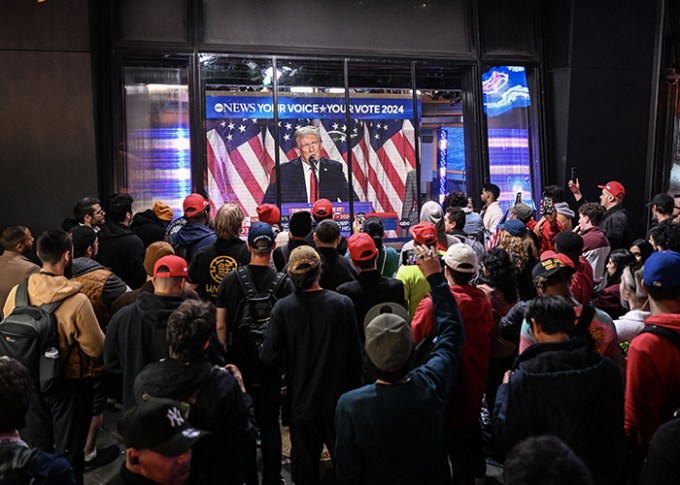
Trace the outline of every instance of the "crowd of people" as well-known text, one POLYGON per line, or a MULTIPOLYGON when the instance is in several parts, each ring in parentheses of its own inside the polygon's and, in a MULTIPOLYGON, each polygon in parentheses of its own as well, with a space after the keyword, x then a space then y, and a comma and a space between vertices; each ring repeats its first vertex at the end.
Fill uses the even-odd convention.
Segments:
POLYGON ((386 243, 383 222, 379 217, 356 218, 349 237, 343 237, 329 200, 319 198, 310 210, 291 213, 284 231, 279 208, 268 203, 258 207, 259 221, 246 224, 238 204, 226 203, 212 217, 210 204, 200 193, 187 196, 180 218, 163 201, 136 215, 130 194, 115 194, 103 205, 93 196, 80 199, 61 228, 42 232, 35 245, 38 260, 32 261, 34 238, 27 226, 13 225, 2 230, 0 265, 0 484, 31 477, 35 483, 83 483, 84 471, 111 462, 122 453, 118 446, 96 448, 106 403, 115 403, 124 410, 116 431, 126 450, 124 464, 111 483, 282 484, 282 425, 290 431, 292 479, 296 484, 321 484, 319 465, 325 447, 334 468, 333 482, 375 484, 483 484, 488 462, 503 464, 506 484, 673 484, 680 453, 675 446, 680 430, 680 312, 680 208, 669 194, 657 194, 649 204, 655 224, 644 238, 630 239, 623 185, 613 180, 602 186, 599 202, 586 202, 575 179, 566 188, 546 186, 537 209, 518 201, 502 211, 498 186, 486 183, 481 194, 482 210, 476 213, 465 193, 453 191, 441 204, 427 201, 400 252, 386 243))

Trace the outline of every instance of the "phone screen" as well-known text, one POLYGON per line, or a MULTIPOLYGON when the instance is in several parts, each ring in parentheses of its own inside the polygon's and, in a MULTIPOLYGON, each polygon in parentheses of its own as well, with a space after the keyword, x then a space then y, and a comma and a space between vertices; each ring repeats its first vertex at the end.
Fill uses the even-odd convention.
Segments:
POLYGON ((550 197, 543 197, 541 211, 543 215, 550 215, 553 213, 554 209, 553 199, 550 197))
POLYGON ((404 253, 403 260, 403 264, 406 265, 415 265, 417 260, 417 256, 414 250, 408 250, 404 253))

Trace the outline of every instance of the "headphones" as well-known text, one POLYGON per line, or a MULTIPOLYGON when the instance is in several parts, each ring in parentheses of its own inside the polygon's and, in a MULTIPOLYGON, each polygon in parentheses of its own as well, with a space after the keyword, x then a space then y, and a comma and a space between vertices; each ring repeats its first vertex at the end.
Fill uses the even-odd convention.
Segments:
POLYGON ((134 456, 136 457, 130 457, 130 463, 133 465, 138 465, 140 464, 139 457, 134 456))

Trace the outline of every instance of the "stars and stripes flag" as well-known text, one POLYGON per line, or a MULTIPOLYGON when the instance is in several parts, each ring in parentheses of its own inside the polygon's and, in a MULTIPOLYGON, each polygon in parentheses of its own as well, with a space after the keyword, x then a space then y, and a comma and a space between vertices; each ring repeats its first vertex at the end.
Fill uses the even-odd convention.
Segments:
MULTIPOLYGON (((402 208, 407 174, 416 167, 414 143, 415 137, 414 128, 410 120, 394 119, 352 120, 351 126, 346 126, 346 119, 286 119, 279 121, 279 159, 281 164, 296 157, 294 134, 296 129, 302 126, 313 125, 319 127, 322 141, 322 156, 339 161, 344 161, 344 170, 347 177, 348 150, 352 150, 352 183, 360 201, 371 201, 375 212, 396 212, 400 217, 402 208)), ((207 144, 208 162, 207 183, 211 204, 218 208, 226 202, 237 202, 247 217, 256 215, 256 208, 261 201, 269 183, 275 180, 274 166, 276 145, 274 141, 274 131, 273 120, 240 119, 207 120, 207 144)))

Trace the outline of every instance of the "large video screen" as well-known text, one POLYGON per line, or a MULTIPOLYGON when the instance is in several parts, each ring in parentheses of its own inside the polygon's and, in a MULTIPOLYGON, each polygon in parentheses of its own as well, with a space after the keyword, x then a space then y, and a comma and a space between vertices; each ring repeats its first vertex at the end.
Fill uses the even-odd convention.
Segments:
POLYGON ((491 68, 482 75, 482 84, 484 103, 484 111, 487 117, 490 181, 501 188, 500 204, 504 210, 515 201, 518 193, 522 193, 522 201, 535 209, 532 187, 529 124, 531 119, 528 110, 531 103, 525 68, 518 66, 500 66, 491 68))
POLYGON ((282 213, 284 217, 296 210, 310 208, 316 198, 327 198, 333 202, 336 219, 345 231, 349 229, 349 182, 354 193, 354 213, 386 213, 392 224, 385 228, 393 231, 402 215, 405 197, 415 197, 417 188, 406 190, 410 179, 415 187, 415 136, 413 124, 413 100, 411 96, 399 95, 374 97, 354 95, 350 100, 350 124, 347 125, 345 97, 341 95, 280 95, 278 99, 278 128, 279 142, 275 143, 272 95, 268 93, 211 92, 206 96, 208 172, 208 186, 211 202, 218 207, 225 202, 237 202, 249 220, 256 215, 256 208, 261 202, 277 204, 277 188, 274 151, 279 150, 282 213), (316 159, 318 164, 313 175, 304 152, 303 136, 296 141, 296 130, 308 126, 314 127, 320 138, 316 159), (351 150, 351 178, 348 170, 351 150), (310 179, 318 180, 318 188, 310 179))

